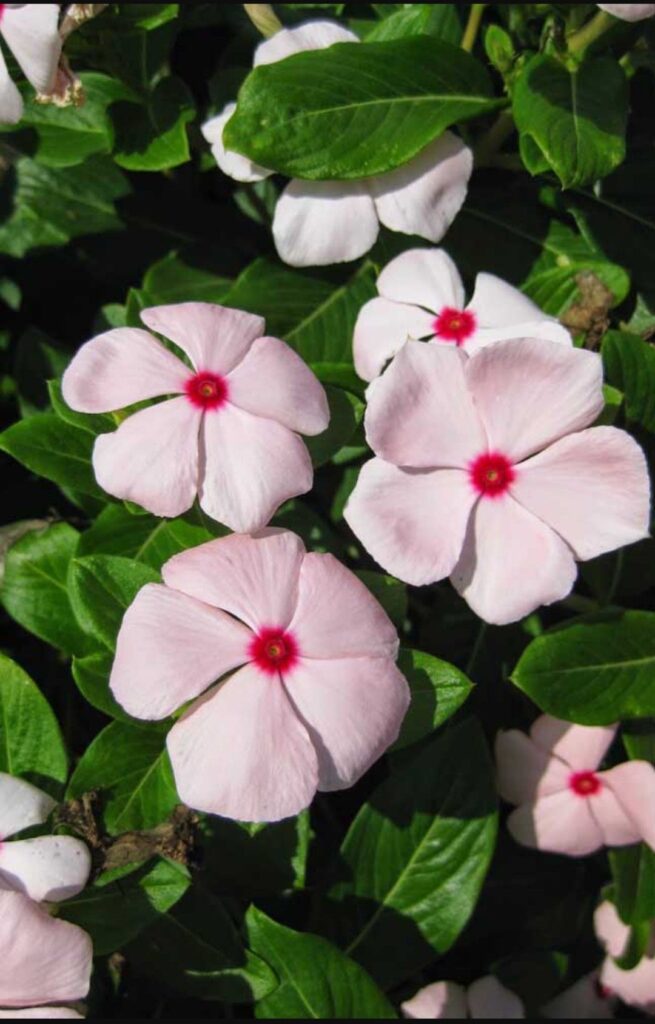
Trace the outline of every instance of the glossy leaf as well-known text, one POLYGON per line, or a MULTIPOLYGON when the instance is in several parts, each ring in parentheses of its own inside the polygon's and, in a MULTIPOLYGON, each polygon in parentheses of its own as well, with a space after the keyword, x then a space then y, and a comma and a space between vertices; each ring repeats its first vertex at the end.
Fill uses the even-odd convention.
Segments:
POLYGON ((125 611, 138 592, 146 583, 159 581, 160 577, 154 569, 126 558, 106 555, 91 555, 73 560, 70 572, 70 597, 77 617, 84 630, 100 644, 113 651, 116 638, 125 611))
POLYGON ((401 649, 398 666, 410 685, 411 702, 394 749, 400 749, 423 738, 450 718, 470 695, 474 684, 456 667, 425 652, 408 649, 401 649))
POLYGON ((0 771, 27 778, 38 786, 52 790, 52 783, 64 783, 68 768, 66 751, 58 723, 48 703, 36 685, 21 667, 4 655, 0 653, 0 771))
POLYGON ((608 331, 603 340, 602 353, 608 380, 623 392, 627 418, 655 433, 655 350, 652 345, 635 335, 618 331, 608 331))

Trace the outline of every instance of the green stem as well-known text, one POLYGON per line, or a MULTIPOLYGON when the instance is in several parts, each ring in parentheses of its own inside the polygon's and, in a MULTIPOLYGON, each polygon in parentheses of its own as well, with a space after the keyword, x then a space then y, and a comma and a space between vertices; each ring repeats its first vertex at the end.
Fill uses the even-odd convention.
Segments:
POLYGON ((273 10, 271 4, 243 4, 244 11, 257 29, 264 37, 268 38, 272 36, 283 27, 273 10))
POLYGON ((511 110, 507 109, 502 111, 494 123, 478 143, 475 149, 475 162, 477 166, 484 166, 488 164, 515 130, 515 126, 511 110))
POLYGON ((461 42, 461 47, 466 51, 471 52, 475 44, 486 4, 484 3, 472 3, 468 19, 461 42))
POLYGON ((582 57, 588 47, 616 25, 616 19, 611 15, 600 10, 584 25, 570 36, 568 40, 568 52, 582 57))

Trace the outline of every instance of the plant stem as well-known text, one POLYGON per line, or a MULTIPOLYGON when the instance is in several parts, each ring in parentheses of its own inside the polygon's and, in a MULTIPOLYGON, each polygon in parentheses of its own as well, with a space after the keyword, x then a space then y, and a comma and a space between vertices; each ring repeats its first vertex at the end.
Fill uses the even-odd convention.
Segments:
POLYGON ((469 52, 473 50, 486 4, 484 3, 472 3, 468 19, 461 42, 461 47, 465 50, 469 52))
POLYGON ((257 29, 264 37, 269 38, 282 28, 282 24, 277 17, 270 4, 243 4, 244 11, 257 29))
POLYGON ((616 19, 611 15, 600 10, 584 25, 570 36, 568 40, 568 49, 570 53, 582 56, 586 51, 588 47, 616 25, 616 19))
POLYGON ((481 622, 472 650, 464 671, 467 676, 469 677, 479 654, 487 629, 487 625, 485 622, 481 622))
POLYGON ((494 123, 478 143, 475 150, 475 162, 477 166, 484 166, 489 164, 491 159, 498 151, 506 140, 516 130, 511 110, 507 109, 502 111, 494 123))

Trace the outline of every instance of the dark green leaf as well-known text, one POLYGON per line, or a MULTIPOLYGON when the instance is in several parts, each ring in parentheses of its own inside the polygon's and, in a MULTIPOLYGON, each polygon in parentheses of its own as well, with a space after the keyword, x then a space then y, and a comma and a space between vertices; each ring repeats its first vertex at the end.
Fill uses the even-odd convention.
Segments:
POLYGON ((261 315, 266 319, 266 328, 268 332, 286 339, 289 334, 307 319, 312 319, 318 307, 328 303, 334 291, 333 286, 306 273, 294 270, 260 257, 251 263, 239 276, 222 300, 225 305, 261 315))
POLYGON ((220 894, 241 896, 249 900, 255 895, 270 895, 287 890, 303 888, 305 883, 306 864, 311 833, 308 811, 295 817, 271 824, 255 825, 233 821, 217 816, 208 816, 202 824, 203 838, 203 866, 212 878, 212 885, 220 894))
POLYGON ((0 447, 32 471, 64 487, 98 498, 103 498, 104 494, 95 481, 91 461, 94 438, 92 434, 66 423, 53 413, 39 413, 12 425, 0 435, 0 447))
POLYGON ((31 678, 14 662, 0 653, 0 771, 17 776, 25 776, 38 785, 47 785, 47 779, 62 784, 66 779, 68 770, 67 757, 58 723, 49 705, 31 678))
POLYGON ((175 167, 187 161, 190 157, 186 126, 195 116, 193 99, 186 85, 179 78, 166 78, 160 81, 144 103, 118 102, 110 109, 116 136, 114 158, 121 167, 133 171, 157 171, 175 167))
POLYGON ((429 654, 418 650, 401 649, 398 665, 409 683, 411 694, 411 703, 402 725, 395 749, 402 748, 421 739, 446 721, 465 702, 473 687, 471 681, 456 667, 429 654))
POLYGON ((460 42, 462 29, 455 4, 441 3, 437 4, 401 4, 399 10, 394 10, 386 17, 384 13, 384 7, 391 8, 395 5, 378 5, 383 19, 374 26, 372 30, 366 33, 366 41, 384 41, 420 35, 430 35, 456 45, 460 42))
POLYGON ((89 414, 77 412, 70 408, 63 399, 60 381, 51 379, 48 383, 48 392, 53 409, 59 418, 70 425, 90 433, 95 436, 101 433, 114 431, 116 427, 116 422, 110 414, 89 414))
POLYGON ((72 674, 78 688, 87 701, 94 707, 111 717, 127 723, 148 727, 148 722, 137 722, 122 709, 115 700, 109 688, 109 678, 113 661, 112 654, 103 651, 90 654, 84 657, 74 657, 72 664, 72 674))
POLYGON ((330 409, 330 421, 327 429, 320 435, 305 438, 305 442, 312 458, 313 465, 317 467, 328 461, 342 449, 352 438, 363 417, 364 403, 358 397, 340 388, 326 385, 325 389, 330 409))
POLYGON ((205 528, 180 518, 171 520, 159 519, 150 515, 132 515, 123 505, 110 505, 105 507, 90 528, 81 535, 78 551, 79 556, 94 554, 120 555, 128 557, 158 570, 166 560, 181 551, 213 539, 216 535, 205 528))
POLYGON ((232 283, 230 279, 193 265, 188 262, 178 253, 172 252, 151 266, 143 278, 143 289, 147 293, 152 304, 163 304, 184 301, 222 302, 232 283))
POLYGON ((626 332, 610 331, 604 337, 602 347, 603 360, 608 380, 623 392, 627 418, 655 433, 655 347, 635 335, 626 332))
POLYGON ((71 601, 79 622, 87 633, 110 650, 114 648, 117 634, 125 611, 140 589, 148 583, 160 581, 159 574, 147 565, 135 562, 131 559, 108 555, 91 555, 74 559, 71 565, 69 581, 71 601))

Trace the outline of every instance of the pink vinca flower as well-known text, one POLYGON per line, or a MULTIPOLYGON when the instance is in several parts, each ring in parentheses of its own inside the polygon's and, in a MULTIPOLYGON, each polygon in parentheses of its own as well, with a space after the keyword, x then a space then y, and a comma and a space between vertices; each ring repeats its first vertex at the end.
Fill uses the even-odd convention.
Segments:
POLYGON ((384 366, 409 339, 422 339, 457 347, 470 354, 491 343, 512 338, 544 338, 571 345, 570 333, 555 319, 546 315, 520 291, 492 274, 478 273, 472 299, 466 304, 463 284, 455 263, 443 249, 411 249, 394 258, 382 271, 377 282, 379 297, 370 300, 361 308, 354 328, 353 351, 356 371, 364 380, 371 381, 380 374, 384 366))
POLYGON ((572 985, 551 1000, 540 1009, 540 1016, 549 1019, 610 1019, 614 1017, 614 1009, 618 1000, 613 994, 600 980, 599 971, 596 970, 582 977, 572 985))
POLYGON ((165 585, 149 584, 141 590, 126 613, 120 630, 110 684, 117 701, 134 717, 161 720, 190 700, 194 702, 168 734, 168 748, 181 800, 193 808, 241 820, 274 821, 293 815, 309 805, 317 789, 328 791, 350 787, 396 739, 409 699, 407 683, 395 665, 398 642, 392 622, 362 583, 330 554, 306 553, 301 540, 292 532, 267 529, 253 537, 233 535, 190 549, 170 559, 161 570, 165 585), (238 668, 236 672, 214 688, 214 681, 238 668))
POLYGON ((620 998, 626 1004, 640 1009, 651 1015, 655 1015, 655 927, 653 928, 646 953, 632 970, 622 970, 615 961, 623 956, 627 951, 630 938, 630 927, 622 922, 613 904, 606 900, 597 909, 594 916, 594 925, 597 938, 608 954, 601 967, 600 980, 605 990, 620 998))
POLYGON ((314 477, 309 452, 298 434, 315 435, 325 430, 330 419, 325 391, 301 358, 283 342, 273 337, 263 337, 263 318, 210 303, 192 302, 145 309, 140 317, 148 327, 172 340, 190 358, 192 369, 143 329, 119 328, 103 333, 81 347, 65 373, 62 381, 64 399, 72 409, 90 413, 113 411, 153 397, 174 396, 129 415, 114 432, 97 437, 92 460, 97 481, 109 494, 133 501, 159 516, 174 517, 189 509, 197 495, 203 511, 236 532, 248 532, 264 526, 285 499, 310 491, 314 477))
POLYGON ((491 623, 505 624, 568 595, 576 578, 575 559, 584 560, 647 536, 649 521, 649 481, 643 452, 626 432, 606 426, 585 429, 603 409, 601 359, 594 353, 539 339, 518 339, 490 345, 469 358, 455 347, 408 341, 384 373, 368 386, 365 423, 367 440, 377 457, 365 464, 345 510, 345 518, 368 552, 392 575, 417 586, 449 577, 477 615, 491 623))
POLYGON ((477 980, 466 989, 454 982, 446 981, 437 982, 424 987, 411 999, 400 1004, 403 1017, 410 1019, 523 1019, 525 1014, 521 999, 490 975, 477 980))
POLYGON ((25 781, 0 772, 0 890, 7 889, 21 891, 36 900, 59 901, 73 896, 82 891, 87 882, 91 865, 90 855, 85 843, 68 836, 46 836, 21 840, 7 841, 10 837, 27 828, 45 822, 56 803, 46 794, 25 781))
MULTIPOLYGON (((273 237, 280 257, 291 266, 325 265, 354 260, 368 251, 377 239, 380 223, 394 231, 422 236, 436 243, 442 238, 464 202, 473 162, 471 150, 452 132, 446 131, 406 164, 383 175, 355 181, 309 181, 294 179, 284 189, 276 205, 273 223, 273 237)), ((317 20, 279 31, 258 46, 254 58, 254 66, 273 63, 298 52, 326 48, 336 43, 360 41, 351 31, 332 21, 317 20)), ((237 105, 230 102, 219 115, 206 122, 202 129, 218 165, 224 173, 238 181, 255 182, 267 177, 273 172, 234 152, 225 150, 223 132, 237 105)))
MULTIPOLYGON (((61 43, 58 31, 59 4, 0 4, 0 35, 11 51, 30 84, 40 93, 48 91, 54 85, 61 48, 61 43)), ((0 49, 0 123, 16 124, 23 114, 23 99, 9 75, 5 61, 0 49)))
POLYGON ((637 22, 651 17, 655 15, 655 4, 639 4, 619 3, 617 4, 596 4, 600 9, 610 14, 619 19, 630 22, 637 22))
POLYGON ((93 952, 90 938, 82 929, 67 922, 55 919, 29 898, 17 892, 0 891, 0 1017, 11 1018, 23 1016, 79 1018, 79 1014, 64 1007, 49 1006, 45 1004, 70 1003, 85 998, 89 988, 93 952), (26 1008, 40 1007, 38 1012, 26 1008))
POLYGON ((583 857, 604 846, 622 846, 643 840, 655 850, 655 769, 648 762, 633 760, 604 771, 597 770, 615 736, 616 727, 587 727, 564 722, 544 714, 533 723, 529 736, 519 730, 500 732, 495 743, 499 793, 506 801, 519 806, 508 818, 508 829, 519 843, 545 851, 583 857))

